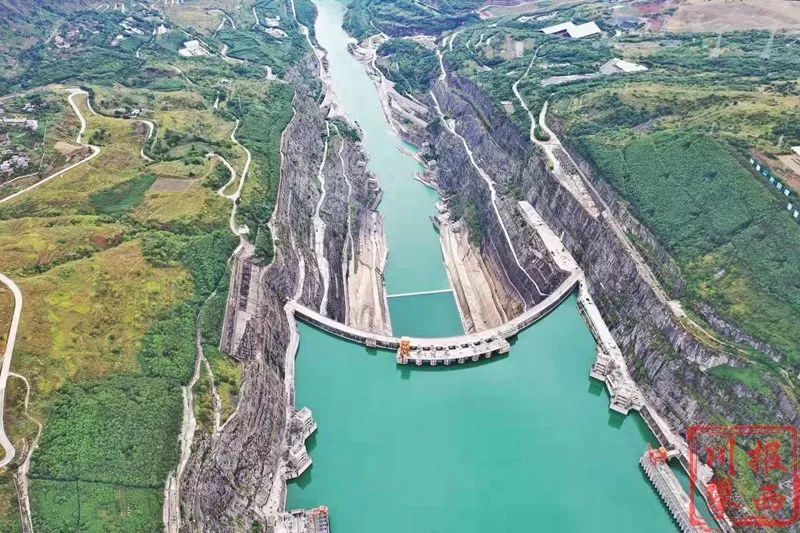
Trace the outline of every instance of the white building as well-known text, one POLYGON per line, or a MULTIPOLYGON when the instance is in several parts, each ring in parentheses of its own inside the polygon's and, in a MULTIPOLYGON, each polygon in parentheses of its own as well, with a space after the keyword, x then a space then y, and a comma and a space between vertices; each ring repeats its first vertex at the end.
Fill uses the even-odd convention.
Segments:
POLYGON ((576 39, 599 33, 601 33, 601 30, 594 21, 577 25, 570 21, 563 23, 543 28, 541 31, 547 35, 558 34, 566 34, 570 37, 576 39))

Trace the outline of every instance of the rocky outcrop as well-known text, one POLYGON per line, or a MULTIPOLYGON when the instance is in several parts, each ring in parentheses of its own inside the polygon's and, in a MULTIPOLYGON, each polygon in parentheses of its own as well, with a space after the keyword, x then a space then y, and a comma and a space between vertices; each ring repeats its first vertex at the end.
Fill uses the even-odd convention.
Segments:
MULTIPOLYGON (((287 415, 293 411, 293 384, 287 388, 287 356, 294 357, 292 328, 284 308, 285 300, 298 295, 302 305, 318 309, 323 299, 323 284, 316 257, 313 219, 322 188, 316 177, 321 165, 326 132, 325 111, 320 109, 302 74, 314 71, 317 62, 310 58, 286 78, 295 86, 294 117, 283 136, 281 179, 276 208, 271 223, 276 245, 276 259, 249 283, 257 285, 257 310, 243 328, 244 332, 231 355, 243 364, 242 384, 237 409, 215 437, 199 434, 180 486, 181 531, 230 531, 251 530, 255 524, 266 525, 266 508, 274 478, 287 453, 287 415)), ((344 313, 344 281, 341 267, 350 201, 357 202, 352 211, 365 211, 375 193, 369 190, 366 174, 355 170, 364 166, 358 149, 351 140, 338 137, 330 141, 335 145, 334 156, 341 147, 346 167, 353 177, 353 195, 345 194, 344 177, 337 159, 324 162, 327 196, 320 213, 326 223, 324 250, 330 269, 328 312, 337 317, 344 313)), ((358 231, 357 220, 351 231, 358 231)))
POLYGON ((516 301, 508 302, 504 310, 508 317, 518 314, 520 305, 527 308, 541 301, 568 277, 565 272, 557 268, 535 230, 526 223, 515 207, 522 194, 518 184, 522 174, 524 161, 533 154, 533 149, 510 123, 495 120, 491 112, 491 103, 484 100, 470 98, 461 83, 456 80, 454 88, 442 82, 436 84, 433 93, 445 117, 454 123, 456 135, 450 132, 440 120, 430 126, 432 154, 436 159, 438 168, 437 183, 445 201, 456 218, 466 218, 474 241, 481 241, 480 248, 484 261, 495 273, 494 278, 500 281, 508 293, 517 295, 516 301), (491 191, 479 169, 489 174, 496 190, 496 196, 493 203, 491 191), (471 160, 458 135, 472 148, 475 165, 471 160), (504 155, 508 151, 520 155, 518 160, 504 155))
POLYGON ((503 284, 499 282, 493 274, 497 269, 491 269, 486 265, 479 247, 473 245, 469 239, 469 232, 463 219, 453 223, 449 221, 449 214, 445 213, 437 218, 443 255, 449 278, 454 291, 465 332, 474 333, 497 327, 507 322, 511 317, 519 315, 522 311, 522 307, 514 294, 507 293, 503 284), (511 313, 506 313, 507 308, 511 313))
MULTIPOLYGON (((711 421, 715 415, 740 423, 798 423, 798 406, 777 384, 768 382, 772 391, 750 390, 742 384, 725 380, 717 372, 701 370, 724 361, 739 367, 744 363, 701 342, 679 324, 675 316, 646 283, 623 245, 603 217, 592 218, 549 171, 539 155, 474 84, 449 75, 446 83, 439 82, 433 91, 448 116, 454 118, 459 132, 467 139, 474 155, 505 195, 521 196, 533 205, 547 223, 560 237, 585 273, 592 296, 626 358, 629 369, 650 402, 681 434, 689 425, 711 421)), ((440 188, 452 194, 463 194, 477 206, 486 205, 486 192, 466 168, 464 157, 448 153, 459 148, 440 127, 431 129, 437 157, 440 188)), ((491 237, 497 234, 483 209, 482 216, 487 226, 488 245, 503 245, 491 237)), ((506 272, 513 276, 513 262, 502 251, 496 255, 506 272)), ((521 245, 529 240, 520 235, 512 237, 521 245)), ((533 246, 527 261, 534 256, 533 246)), ((513 216, 507 215, 507 220, 513 223, 513 216)), ((520 279, 511 279, 516 286, 520 279)))
MULTIPOLYGON (((637 219, 631 211, 631 207, 609 183, 599 177, 597 171, 580 155, 576 149, 565 142, 564 147, 579 168, 581 173, 589 179, 627 235, 631 238, 632 243, 643 257, 664 288, 669 297, 676 299, 682 296, 686 283, 681 274, 679 267, 669 253, 647 227, 637 219)), ((555 119, 551 127, 562 140, 568 138, 562 122, 555 119)))
POLYGON ((370 210, 380 192, 367 170, 359 144, 344 136, 335 128, 331 128, 330 147, 323 171, 325 175, 326 196, 321 209, 321 216, 326 223, 325 244, 325 253, 328 260, 330 275, 330 281, 326 308, 324 314, 342 323, 346 322, 348 301, 348 292, 347 285, 353 281, 349 275, 347 266, 351 261, 358 262, 359 255, 365 250, 362 246, 358 246, 360 233, 369 231, 370 210))
POLYGON ((714 308, 703 302, 697 302, 692 306, 696 312, 717 331, 718 331, 737 342, 750 347, 770 357, 776 362, 780 361, 784 355, 767 344, 744 332, 718 315, 714 308))

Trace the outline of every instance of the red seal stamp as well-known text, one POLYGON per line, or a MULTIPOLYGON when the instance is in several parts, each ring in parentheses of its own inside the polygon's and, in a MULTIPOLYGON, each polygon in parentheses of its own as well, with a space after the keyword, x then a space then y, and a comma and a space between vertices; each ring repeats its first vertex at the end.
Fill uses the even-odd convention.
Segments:
POLYGON ((796 523, 800 518, 800 478, 798 474, 798 430, 792 426, 733 425, 729 426, 693 426, 689 428, 687 436, 690 454, 690 520, 693 525, 701 524, 697 498, 703 498, 696 486, 698 480, 707 487, 706 501, 710 510, 717 520, 723 521, 727 518, 736 527, 759 527, 782 528, 796 523))

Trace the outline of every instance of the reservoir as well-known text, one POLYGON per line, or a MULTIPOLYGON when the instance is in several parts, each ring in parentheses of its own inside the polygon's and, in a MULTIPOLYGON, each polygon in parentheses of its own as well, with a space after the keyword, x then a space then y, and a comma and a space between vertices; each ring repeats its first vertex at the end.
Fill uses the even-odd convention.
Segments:
MULTIPOLYGON (((595 343, 572 296, 549 316, 517 337, 510 355, 475 364, 446 367, 397 367, 392 353, 365 349, 302 324, 296 368, 296 406, 311 408, 319 429, 306 443, 314 465, 289 486, 287 510, 327 505, 335 533, 416 532, 558 531, 675 532, 676 526, 637 463, 649 443, 657 444, 642 420, 633 412, 628 418, 608 410, 609 399, 602 383, 592 381, 587 374, 595 357, 595 343)), ((436 193, 413 179, 419 164, 399 151, 400 142, 384 117, 375 87, 361 64, 348 53, 346 32, 341 28, 345 4, 334 0, 315 0, 319 11, 315 36, 327 51, 333 87, 346 112, 361 126, 370 169, 377 175, 385 194, 380 209, 385 216, 389 253, 386 277, 394 334, 437 336, 463 333, 452 292, 392 298, 392 294, 449 289, 437 236, 428 217, 435 211, 436 193)))

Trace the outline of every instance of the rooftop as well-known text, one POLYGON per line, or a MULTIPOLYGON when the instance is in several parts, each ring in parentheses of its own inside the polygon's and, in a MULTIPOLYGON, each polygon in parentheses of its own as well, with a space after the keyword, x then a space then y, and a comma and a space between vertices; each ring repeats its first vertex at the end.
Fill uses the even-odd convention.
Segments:
POLYGON ((580 38, 597 33, 601 33, 600 29, 594 21, 577 25, 570 21, 543 28, 541 31, 549 35, 566 31, 567 34, 572 38, 580 38))

